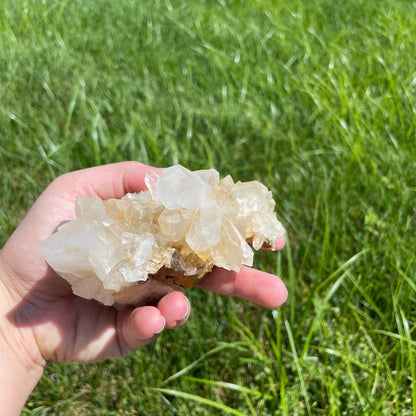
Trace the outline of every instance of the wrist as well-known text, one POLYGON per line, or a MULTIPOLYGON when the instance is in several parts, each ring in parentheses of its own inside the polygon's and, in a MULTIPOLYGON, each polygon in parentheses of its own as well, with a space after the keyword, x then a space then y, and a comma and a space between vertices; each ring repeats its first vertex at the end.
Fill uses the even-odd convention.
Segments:
POLYGON ((39 381, 43 373, 43 369, 37 368, 31 368, 22 360, 18 353, 9 350, 7 344, 0 340, 0 401, 2 404, 0 407, 0 416, 19 416, 29 396, 39 381))
POLYGON ((10 415, 19 415, 28 397, 40 379, 43 373, 45 363, 43 359, 38 359, 39 355, 37 346, 30 328, 24 327, 23 323, 19 321, 16 312, 19 302, 18 296, 13 291, 8 283, 11 277, 7 270, 7 268, 2 260, 0 251, 0 404, 0 416, 10 415))

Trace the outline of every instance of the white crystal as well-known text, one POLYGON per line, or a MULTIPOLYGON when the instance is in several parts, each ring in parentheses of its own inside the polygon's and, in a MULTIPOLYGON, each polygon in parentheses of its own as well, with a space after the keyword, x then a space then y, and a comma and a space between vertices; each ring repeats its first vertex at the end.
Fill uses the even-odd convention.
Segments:
POLYGON ((202 170, 194 171, 195 174, 199 176, 202 180, 208 184, 208 185, 213 186, 219 183, 220 177, 219 172, 214 169, 210 169, 208 170, 202 170))
POLYGON ((212 189, 200 176, 179 165, 175 165, 175 166, 165 169, 159 179, 155 192, 156 197, 157 197, 162 205, 168 209, 172 210, 185 208, 186 209, 197 209, 210 194, 212 189))
POLYGON ((78 196, 76 204, 76 219, 60 226, 56 232, 39 245, 47 263, 71 284, 75 294, 110 305, 120 298, 127 303, 129 291, 136 296, 138 282, 147 282, 150 276, 172 276, 174 281, 186 286, 192 286, 215 266, 237 271, 244 265, 252 266, 254 253, 249 243, 256 249, 267 246, 274 249, 275 241, 284 235, 284 230, 273 211, 275 204, 270 191, 258 181, 234 183, 230 175, 220 180, 219 173, 212 169, 193 172, 179 165, 167 168, 160 174, 150 171, 144 180, 149 190, 143 192, 126 194, 124 198, 103 201, 96 197, 78 196))
POLYGON ((210 249, 216 246, 219 242, 221 237, 222 221, 222 216, 219 208, 215 201, 211 200, 207 200, 205 204, 200 208, 196 218, 191 227, 189 227, 185 240, 191 249, 202 259, 210 257, 210 249))

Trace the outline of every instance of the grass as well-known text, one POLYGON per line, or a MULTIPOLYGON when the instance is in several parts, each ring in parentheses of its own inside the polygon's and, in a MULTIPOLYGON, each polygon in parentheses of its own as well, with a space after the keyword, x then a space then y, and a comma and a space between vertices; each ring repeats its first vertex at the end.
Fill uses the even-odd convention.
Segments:
POLYGON ((108 1, 7 0, 0 3, 0 161, 3 167, 1 176, 0 227, 3 244, 45 185, 62 172, 130 158, 161 167, 180 162, 192 169, 213 167, 240 180, 259 179, 274 192, 278 214, 288 231, 288 245, 281 254, 263 253, 256 256, 256 266, 283 276, 290 290, 287 304, 275 311, 195 290, 188 293, 195 310, 186 327, 163 334, 155 344, 128 356, 125 360, 86 365, 71 363, 51 365, 28 401, 23 415, 154 415, 158 414, 331 415, 416 415, 415 263, 416 82, 415 29, 416 8, 412 2, 397 0, 335 2, 326 0, 187 1, 108 1))

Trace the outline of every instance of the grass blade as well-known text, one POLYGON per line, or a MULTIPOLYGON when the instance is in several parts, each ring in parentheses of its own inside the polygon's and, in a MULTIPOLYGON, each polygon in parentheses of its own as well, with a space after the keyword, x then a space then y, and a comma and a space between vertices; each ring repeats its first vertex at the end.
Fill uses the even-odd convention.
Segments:
POLYGON ((244 386, 238 385, 233 383, 217 381, 192 377, 185 376, 184 378, 187 380, 192 381, 203 384, 219 387, 239 392, 243 394, 252 395, 258 397, 263 397, 270 400, 272 396, 263 393, 257 390, 250 389, 244 386))
POLYGON ((158 388, 149 388, 149 390, 158 392, 164 394, 180 398, 187 400, 191 400, 200 404, 203 405, 215 408, 227 414, 230 414, 238 416, 247 416, 247 415, 230 407, 218 402, 196 395, 184 392, 174 390, 170 389, 158 388))

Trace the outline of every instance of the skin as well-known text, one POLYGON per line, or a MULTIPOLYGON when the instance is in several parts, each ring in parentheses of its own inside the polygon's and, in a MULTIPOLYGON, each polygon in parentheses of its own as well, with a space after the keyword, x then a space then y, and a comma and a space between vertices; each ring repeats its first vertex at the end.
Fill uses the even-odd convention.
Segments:
MULTIPOLYGON (((123 162, 69 173, 59 177, 49 185, 36 202, 0 252, 0 404, 0 415, 18 415, 31 392, 41 377, 48 363, 70 361, 91 362, 112 358, 122 358, 129 352, 149 344, 166 328, 177 328, 185 323, 191 311, 190 303, 184 294, 177 292, 170 293, 161 299, 157 306, 147 306, 138 308, 126 307, 120 310, 74 296, 67 282, 57 276, 44 260, 38 249, 39 242, 50 236, 61 223, 75 218, 74 207, 76 195, 98 196, 103 199, 120 198, 128 192, 136 192, 146 189, 144 182, 145 173, 150 169, 159 170, 136 162, 123 162)), ((241 297, 270 308, 278 307, 286 300, 287 291, 282 281, 276 276, 243 266, 239 273, 216 269, 201 282, 200 287, 224 295, 241 297)), ((277 250, 283 248, 285 242, 283 238, 276 243, 277 250)))

